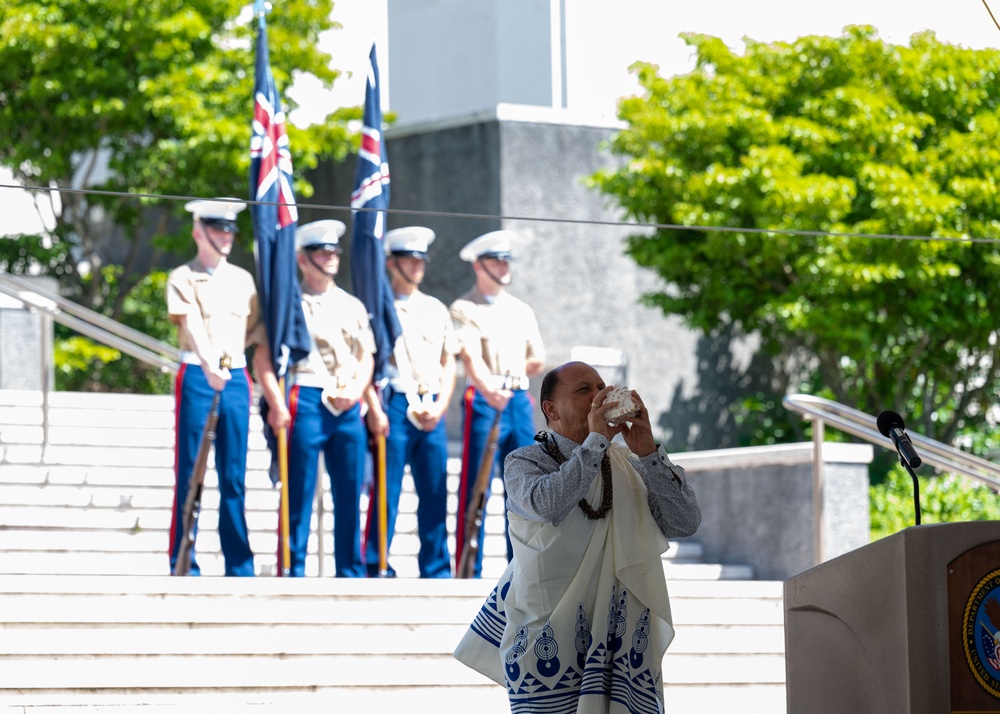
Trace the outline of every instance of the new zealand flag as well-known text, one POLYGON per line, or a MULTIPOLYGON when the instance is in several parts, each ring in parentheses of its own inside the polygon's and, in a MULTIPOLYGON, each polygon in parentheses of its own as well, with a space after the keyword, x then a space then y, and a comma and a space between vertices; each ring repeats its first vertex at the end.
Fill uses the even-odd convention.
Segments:
POLYGON ((382 134, 382 113, 380 104, 379 79, 375 45, 373 44, 370 54, 363 122, 361 146, 359 150, 354 190, 352 196, 353 229, 350 259, 351 277, 354 294, 363 302, 368 311, 377 349, 374 359, 374 380, 376 384, 385 377, 386 366, 396 340, 401 330, 394 306, 391 287, 385 272, 385 256, 382 240, 385 232, 386 212, 389 206, 389 169, 382 134))

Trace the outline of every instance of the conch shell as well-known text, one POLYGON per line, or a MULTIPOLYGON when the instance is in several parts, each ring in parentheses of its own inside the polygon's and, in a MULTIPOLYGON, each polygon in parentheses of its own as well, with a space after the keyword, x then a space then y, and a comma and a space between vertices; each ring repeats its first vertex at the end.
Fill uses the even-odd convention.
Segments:
POLYGON ((610 402, 617 402, 617 405, 605 412, 605 418, 610 425, 616 426, 626 421, 638 414, 640 409, 631 396, 631 391, 626 387, 615 387, 605 395, 605 403, 610 402))

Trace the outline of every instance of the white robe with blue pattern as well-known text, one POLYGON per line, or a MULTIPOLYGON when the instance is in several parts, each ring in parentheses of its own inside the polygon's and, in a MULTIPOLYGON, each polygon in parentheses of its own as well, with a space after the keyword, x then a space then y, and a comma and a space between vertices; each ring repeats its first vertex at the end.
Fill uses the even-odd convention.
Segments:
MULTIPOLYGON (((627 460, 628 450, 613 444, 610 449, 614 503, 606 518, 591 521, 578 507, 557 526, 531 521, 510 513, 510 533, 515 556, 455 651, 456 658, 507 688, 512 713, 579 714, 659 714, 663 713, 662 658, 674 634, 661 556, 669 546, 648 509, 646 486, 627 460)), ((595 508, 603 490, 602 477, 596 477, 586 498, 595 508)))

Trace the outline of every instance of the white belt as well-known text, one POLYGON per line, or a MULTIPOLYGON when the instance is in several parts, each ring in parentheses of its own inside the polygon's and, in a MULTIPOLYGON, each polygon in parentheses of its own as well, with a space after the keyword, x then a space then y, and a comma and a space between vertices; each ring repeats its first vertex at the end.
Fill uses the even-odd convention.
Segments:
POLYGON ((329 375, 319 375, 312 373, 293 373, 290 377, 290 386, 311 387, 326 389, 346 386, 346 381, 341 378, 335 378, 329 375))
POLYGON ((431 394, 435 394, 438 392, 432 392, 429 384, 417 382, 416 380, 401 378, 397 377, 390 380, 390 384, 394 392, 404 394, 413 394, 418 395, 431 394))
MULTIPOLYGON (((193 351, 181 351, 181 362, 186 364, 201 365, 202 361, 200 357, 193 351)), ((230 356, 230 369, 242 369, 247 366, 245 354, 230 356)))
POLYGON ((502 375, 488 375, 484 381, 489 388, 497 390, 506 388, 517 391, 529 389, 529 379, 525 376, 513 376, 509 377, 502 375))

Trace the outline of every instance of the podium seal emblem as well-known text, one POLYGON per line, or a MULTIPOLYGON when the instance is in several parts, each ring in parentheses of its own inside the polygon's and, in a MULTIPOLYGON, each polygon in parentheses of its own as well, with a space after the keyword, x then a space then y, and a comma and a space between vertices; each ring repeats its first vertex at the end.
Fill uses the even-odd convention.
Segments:
POLYGON ((1000 569, 996 569, 985 575, 971 591, 965 607, 962 622, 962 635, 965 658, 972 674, 980 686, 994 698, 1000 699, 1000 569))

